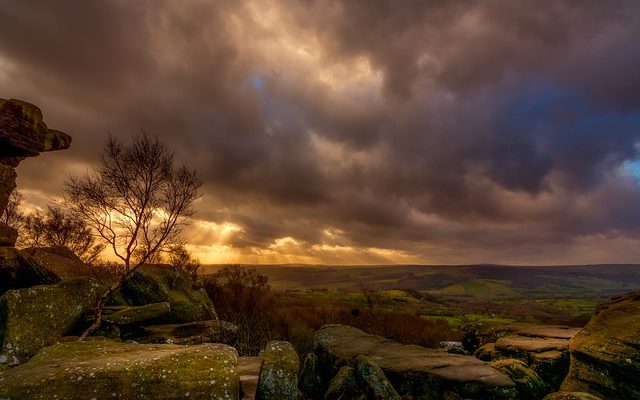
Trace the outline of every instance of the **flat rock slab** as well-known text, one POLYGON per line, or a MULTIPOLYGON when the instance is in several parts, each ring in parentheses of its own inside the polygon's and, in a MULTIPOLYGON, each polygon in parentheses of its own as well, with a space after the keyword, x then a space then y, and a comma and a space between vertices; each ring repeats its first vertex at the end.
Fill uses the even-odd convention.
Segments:
POLYGON ((569 340, 579 332, 583 328, 573 328, 564 326, 542 325, 524 325, 516 331, 516 334, 522 336, 545 338, 562 339, 569 340))
POLYGON ((242 396, 242 400, 253 400, 255 399, 260 370, 262 359, 261 357, 240 357, 238 360, 238 367, 242 396))
POLYGON ((414 399, 444 398, 449 395, 488 399, 518 399, 518 393, 512 380, 502 373, 473 357, 444 353, 438 350, 409 345, 403 345, 379 336, 369 335, 358 329, 341 325, 328 325, 316 332, 314 339, 314 351, 319 358, 322 371, 333 376, 341 366, 351 364, 357 355, 364 355, 379 365, 394 387, 402 395, 412 395, 414 399))
POLYGON ((43 349, 26 364, 0 373, 0 398, 13 400, 22 399, 65 399, 69 400, 92 399, 153 399, 158 400, 184 398, 237 400, 239 396, 237 353, 232 347, 219 344, 208 344, 193 346, 161 345, 147 345, 96 339, 81 343, 77 342, 62 343, 43 349))
POLYGON ((537 353, 549 351, 564 351, 568 349, 569 344, 569 340, 565 339, 543 338, 514 335, 512 336, 508 336, 498 339, 495 344, 496 349, 500 350, 513 351, 535 352, 537 353))

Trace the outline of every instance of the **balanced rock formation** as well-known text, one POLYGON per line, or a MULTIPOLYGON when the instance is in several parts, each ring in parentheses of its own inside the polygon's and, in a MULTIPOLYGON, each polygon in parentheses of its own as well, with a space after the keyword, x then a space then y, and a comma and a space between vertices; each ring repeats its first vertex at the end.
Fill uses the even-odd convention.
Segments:
MULTIPOLYGON (((29 103, 14 99, 8 100, 0 99, 0 214, 5 210, 11 193, 15 187, 16 174, 15 169, 24 158, 37 156, 41 152, 65 149, 69 147, 71 142, 71 137, 57 130, 49 129, 43 120, 42 114, 39 108, 29 103)), ((4 224, 0 223, 0 246, 13 246, 17 238, 17 232, 4 224)))
POLYGON ((239 384, 236 349, 220 344, 205 344, 196 346, 154 345, 118 342, 104 339, 93 339, 86 342, 74 342, 62 343, 43 349, 26 364, 0 373, 0 399, 65 399, 69 400, 102 399, 214 399, 239 400, 239 384))
POLYGON ((571 364, 569 373, 561 388, 561 392, 585 392, 609 400, 636 399, 640 398, 640 291, 615 297, 597 309, 595 314, 586 327, 575 336, 570 343, 571 364))
POLYGON ((518 399, 519 395, 514 382, 506 375, 474 357, 451 354, 438 350, 409 345, 403 345, 379 336, 369 335, 358 329, 341 325, 326 325, 315 333, 313 348, 318 360, 318 371, 325 390, 333 377, 345 366, 356 367, 357 356, 364 356, 378 365, 397 393, 417 399, 442 398, 480 398, 488 400, 507 399, 518 399))

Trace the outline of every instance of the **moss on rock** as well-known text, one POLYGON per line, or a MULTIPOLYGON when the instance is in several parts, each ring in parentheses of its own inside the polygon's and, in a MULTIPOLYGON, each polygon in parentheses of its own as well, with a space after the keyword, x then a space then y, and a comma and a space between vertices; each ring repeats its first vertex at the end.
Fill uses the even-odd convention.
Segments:
POLYGON ((279 341, 272 341, 267 344, 263 353, 256 396, 256 400, 296 400, 298 397, 297 385, 299 368, 299 358, 294 348, 289 342, 279 341))
POLYGON ((323 386, 322 377, 319 368, 319 364, 318 357, 313 353, 308 353, 305 358, 302 367, 299 380, 298 387, 305 397, 306 399, 315 400, 320 400, 323 396, 323 386))
POLYGON ((363 398, 365 397, 363 388, 359 385, 354 373, 354 368, 349 366, 343 366, 329 383, 328 388, 324 396, 324 400, 353 400, 363 398))
POLYGON ((217 319, 214 307, 204 289, 195 289, 189 274, 168 265, 144 265, 134 272, 126 279, 120 291, 116 292, 113 297, 114 302, 125 301, 127 305, 140 306, 152 303, 168 302, 171 307, 171 311, 163 316, 157 323, 182 323, 217 319))
POLYGON ((488 364, 492 367, 504 373, 511 378, 514 382, 522 400, 539 400, 547 394, 551 392, 551 388, 541 379, 539 375, 520 360, 512 359, 505 359, 488 364))
POLYGON ((10 290, 0 297, 0 370, 5 368, 22 364, 34 355, 40 348, 53 344, 69 331, 87 308, 95 305, 98 295, 98 284, 95 280, 88 278, 77 278, 51 285, 37 286, 28 289, 10 290))
POLYGON ((11 400, 26 399, 65 399, 69 400, 92 399, 151 399, 158 400, 182 398, 235 400, 239 399, 239 384, 236 349, 220 344, 207 344, 195 346, 156 345, 116 342, 103 339, 84 342, 62 343, 43 349, 25 365, 0 373, 0 396, 11 400))
POLYGON ((368 399, 393 400, 401 400, 400 396, 391 384, 380 367, 370 359, 361 355, 354 359, 354 374, 360 386, 364 388, 368 399))

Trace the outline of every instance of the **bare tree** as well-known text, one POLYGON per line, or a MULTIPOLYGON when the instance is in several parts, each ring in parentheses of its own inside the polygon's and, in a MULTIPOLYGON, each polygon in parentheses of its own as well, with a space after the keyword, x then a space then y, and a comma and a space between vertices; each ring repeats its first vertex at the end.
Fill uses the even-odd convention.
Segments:
POLYGON ((176 268, 185 272, 190 275, 194 283, 197 283, 198 279, 198 270, 200 269, 201 265, 200 261, 196 258, 192 257, 191 255, 184 245, 181 244, 171 247, 168 252, 169 263, 176 268))
POLYGON ((376 291, 362 283, 360 283, 360 291, 366 304, 368 312, 369 319, 370 329, 373 329, 375 324, 374 314, 374 310, 377 300, 378 296, 376 291))
POLYGON ((192 204, 199 196, 199 189, 202 184, 196 172, 184 166, 175 167, 173 152, 155 136, 140 133, 127 143, 110 136, 105 145, 97 166, 85 177, 70 177, 66 184, 66 201, 69 208, 88 223, 112 250, 114 255, 125 265, 116 282, 105 290, 96 306, 92 325, 79 337, 80 342, 101 326, 102 311, 110 295, 120 288, 129 275, 156 255, 179 242, 181 228, 193 214, 192 204))
POLYGON ((20 244, 27 247, 50 246, 65 246, 83 261, 88 264, 93 264, 98 258, 105 245, 96 243, 96 239, 91 229, 82 218, 74 214, 68 213, 57 207, 48 206, 46 213, 38 210, 23 217, 22 229, 20 233, 20 244))

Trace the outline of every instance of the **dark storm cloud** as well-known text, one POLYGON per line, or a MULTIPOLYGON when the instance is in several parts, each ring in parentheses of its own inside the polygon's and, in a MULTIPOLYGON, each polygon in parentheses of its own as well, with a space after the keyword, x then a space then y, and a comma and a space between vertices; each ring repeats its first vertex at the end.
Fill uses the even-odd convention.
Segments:
MULTIPOLYGON (((314 255, 318 245, 396 250, 426 260, 474 261, 583 260, 574 254, 594 242, 606 248, 608 241, 635 240, 640 230, 639 185, 624 167, 624 162, 637 158, 640 139, 640 51, 638 45, 640 4, 633 1, 557 1, 551 2, 480 0, 451 1, 392 0, 174 1, 0 1, 0 97, 20 97, 41 106, 50 125, 69 132, 75 139, 70 152, 48 156, 46 170, 34 159, 19 168, 21 187, 55 195, 67 173, 82 173, 95 158, 107 133, 125 137, 142 128, 157 133, 174 147, 178 158, 199 170, 206 182, 199 215, 203 220, 232 223, 242 228, 226 242, 240 251, 258 251, 287 236, 314 255)), ((638 255, 622 253, 611 243, 610 256, 625 261, 638 255)))

